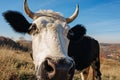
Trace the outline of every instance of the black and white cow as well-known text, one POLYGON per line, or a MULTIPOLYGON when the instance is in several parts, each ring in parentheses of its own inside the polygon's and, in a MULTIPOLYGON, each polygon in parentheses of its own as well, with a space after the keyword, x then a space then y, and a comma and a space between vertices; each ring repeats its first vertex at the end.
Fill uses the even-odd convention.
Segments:
MULTIPOLYGON (((92 66, 94 75, 93 77, 96 77, 97 80, 101 80, 100 64, 99 52, 100 48, 99 50, 99 45, 98 41, 94 39, 89 36, 84 35, 86 34, 86 30, 84 26, 80 24, 79 24, 75 26, 69 30, 68 35, 68 39, 70 40, 68 48, 68 52, 69 56, 73 58, 75 62, 75 68, 79 71, 83 72, 82 80, 86 80, 88 75, 89 66, 92 66)), ((94 78, 92 79, 94 80, 94 78)))
POLYGON ((26 19, 21 13, 14 11, 8 11, 3 14, 6 20, 16 32, 23 33, 27 33, 31 35, 32 37, 32 45, 33 53, 32 53, 35 66, 36 74, 38 80, 72 80, 74 73, 75 68, 73 67, 75 66, 74 61, 71 57, 69 57, 67 52, 68 48, 68 45, 69 41, 67 37, 68 32, 70 28, 69 29, 68 23, 72 22, 78 15, 79 9, 78 5, 77 7, 76 5, 76 9, 72 16, 71 16, 68 18, 63 17, 63 16, 56 12, 54 12, 50 10, 42 10, 36 13, 32 12, 28 7, 27 0, 25 0, 24 3, 24 9, 26 13, 29 17, 33 19, 33 23, 29 23, 26 19))

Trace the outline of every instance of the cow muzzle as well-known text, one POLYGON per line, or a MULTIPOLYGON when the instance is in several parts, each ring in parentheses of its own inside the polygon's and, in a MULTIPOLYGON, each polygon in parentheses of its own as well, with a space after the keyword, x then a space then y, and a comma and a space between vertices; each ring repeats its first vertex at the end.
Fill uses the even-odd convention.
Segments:
POLYGON ((50 58, 46 58, 45 60, 38 69, 37 76, 39 79, 37 80, 72 80, 74 73, 75 69, 75 65, 73 60, 69 60, 69 61, 65 59, 53 60, 50 58))

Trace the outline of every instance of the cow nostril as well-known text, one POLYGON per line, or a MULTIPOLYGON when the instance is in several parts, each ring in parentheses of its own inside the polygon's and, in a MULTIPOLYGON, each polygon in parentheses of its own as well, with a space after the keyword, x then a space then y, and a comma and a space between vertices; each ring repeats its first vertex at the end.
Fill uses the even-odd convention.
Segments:
POLYGON ((56 71, 55 66, 55 62, 52 60, 48 58, 47 60, 46 58, 45 65, 45 70, 49 79, 50 79, 54 78, 52 77, 55 76, 56 71))
POLYGON ((48 73, 52 73, 54 70, 54 64, 51 63, 50 60, 47 59, 45 62, 45 69, 48 73))
POLYGON ((71 63, 71 66, 68 71, 69 79, 70 80, 73 78, 75 70, 75 66, 74 63, 71 63))
POLYGON ((74 65, 72 65, 69 70, 68 74, 69 74, 73 73, 75 68, 74 65))
POLYGON ((52 77, 55 76, 56 70, 55 69, 55 65, 54 61, 53 61, 50 59, 46 59, 45 64, 45 70, 49 79, 50 79, 54 78, 52 77))

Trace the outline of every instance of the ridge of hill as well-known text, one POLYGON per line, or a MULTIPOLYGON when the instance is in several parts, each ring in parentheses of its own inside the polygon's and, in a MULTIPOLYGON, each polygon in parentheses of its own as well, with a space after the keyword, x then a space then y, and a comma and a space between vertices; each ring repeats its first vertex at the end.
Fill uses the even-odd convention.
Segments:
MULTIPOLYGON (((0 47, 4 47, 4 46, 8 48, 11 48, 16 50, 29 51, 30 49, 28 47, 21 44, 20 45, 20 41, 16 42, 15 41, 11 39, 6 37, 0 36, 0 47)), ((25 44, 24 42, 23 44, 25 44)))

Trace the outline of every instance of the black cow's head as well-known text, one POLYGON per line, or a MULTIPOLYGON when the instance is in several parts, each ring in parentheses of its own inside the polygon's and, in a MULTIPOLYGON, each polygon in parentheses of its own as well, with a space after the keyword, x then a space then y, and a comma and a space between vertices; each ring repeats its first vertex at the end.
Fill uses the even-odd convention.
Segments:
POLYGON ((73 40, 75 40, 79 39, 86 34, 86 28, 82 25, 80 24, 75 25, 73 28, 72 28, 69 30, 68 35, 67 34, 68 39, 73 40))

